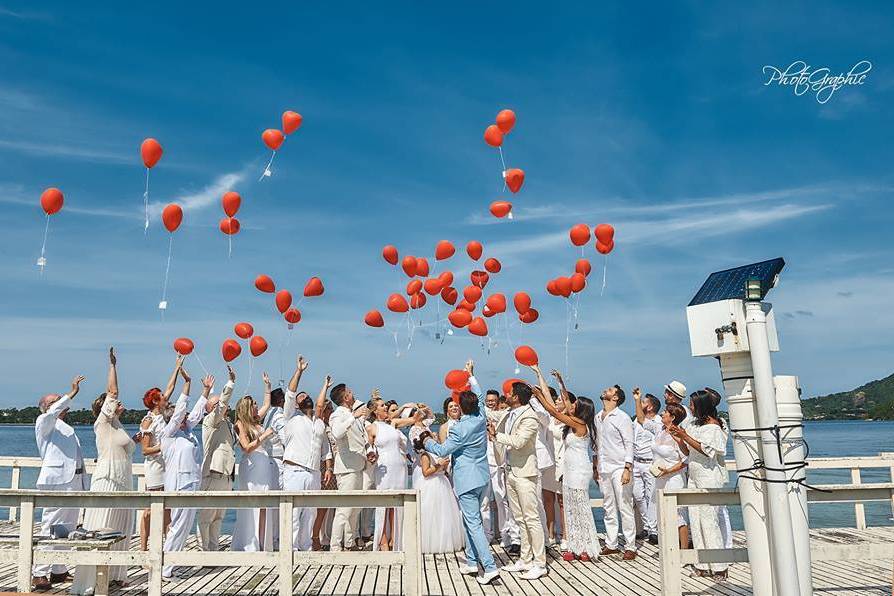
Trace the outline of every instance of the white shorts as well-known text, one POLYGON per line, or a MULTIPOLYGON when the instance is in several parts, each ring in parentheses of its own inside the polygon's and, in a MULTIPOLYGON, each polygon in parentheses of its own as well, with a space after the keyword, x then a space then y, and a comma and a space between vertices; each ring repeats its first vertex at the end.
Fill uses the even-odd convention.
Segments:
POLYGON ((541 486, 543 490, 553 492, 562 495, 562 483, 556 478, 555 471, 556 470, 555 466, 551 466, 541 471, 541 486))

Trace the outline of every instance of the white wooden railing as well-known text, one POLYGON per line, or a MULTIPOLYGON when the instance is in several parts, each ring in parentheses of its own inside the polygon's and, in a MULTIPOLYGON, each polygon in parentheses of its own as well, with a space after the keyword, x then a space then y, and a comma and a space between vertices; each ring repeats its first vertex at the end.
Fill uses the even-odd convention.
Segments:
POLYGON ((261 493, 244 491, 226 492, 62 492, 2 489, 0 493, 0 507, 18 507, 20 517, 18 549, 0 550, 0 563, 17 563, 17 589, 24 593, 31 591, 31 564, 60 563, 70 565, 150 565, 148 596, 160 596, 162 587, 162 569, 164 565, 232 567, 259 566, 277 567, 280 596, 292 595, 293 587, 293 568, 299 564, 368 565, 402 565, 402 592, 410 596, 423 594, 423 577, 418 496, 415 490, 269 492, 261 493), (279 550, 265 552, 193 551, 163 552, 163 512, 165 508, 277 508, 279 512, 279 550), (35 510, 43 507, 89 507, 140 509, 149 508, 151 513, 148 551, 41 551, 33 547, 35 510), (356 508, 393 507, 403 509, 401 534, 403 550, 390 552, 302 552, 292 550, 293 507, 352 507, 356 508))
MULTIPOLYGON (((682 589, 681 573, 683 565, 699 563, 731 563, 749 561, 746 547, 727 549, 681 549, 677 539, 677 508, 696 505, 735 506, 740 504, 738 493, 735 489, 722 488, 718 489, 682 489, 658 492, 658 515, 659 535, 663 537, 660 541, 660 559, 662 596, 680 596, 682 589)), ((816 490, 807 490, 807 503, 830 503, 876 501, 889 501, 894 511, 894 481, 889 483, 842 485, 818 485, 816 490)), ((811 561, 894 559, 894 543, 866 542, 867 543, 834 545, 824 543, 811 545, 811 561)), ((862 505, 858 512, 858 528, 860 524, 859 514, 863 512, 862 505)), ((865 517, 861 523, 865 530, 865 517)))

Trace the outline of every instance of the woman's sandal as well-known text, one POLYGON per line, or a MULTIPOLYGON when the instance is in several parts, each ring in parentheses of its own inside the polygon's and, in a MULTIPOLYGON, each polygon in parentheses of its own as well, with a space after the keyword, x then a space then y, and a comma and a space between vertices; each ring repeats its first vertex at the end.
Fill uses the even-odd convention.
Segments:
POLYGON ((713 574, 713 579, 718 582, 724 582, 728 580, 728 570, 725 570, 721 572, 717 572, 713 574))

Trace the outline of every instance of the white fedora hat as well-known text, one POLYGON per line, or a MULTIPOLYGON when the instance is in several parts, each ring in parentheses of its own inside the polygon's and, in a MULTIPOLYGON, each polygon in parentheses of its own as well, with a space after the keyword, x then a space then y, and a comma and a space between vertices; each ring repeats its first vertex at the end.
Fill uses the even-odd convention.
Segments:
POLYGON ((686 393, 686 388, 684 384, 678 381, 674 380, 668 384, 664 386, 665 390, 675 395, 681 399, 685 399, 686 393))

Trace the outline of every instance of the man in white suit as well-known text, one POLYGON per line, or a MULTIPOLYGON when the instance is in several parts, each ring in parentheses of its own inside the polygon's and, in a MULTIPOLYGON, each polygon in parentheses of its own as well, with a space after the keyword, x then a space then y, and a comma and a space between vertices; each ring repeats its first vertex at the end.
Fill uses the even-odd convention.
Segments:
MULTIPOLYGON (((71 389, 66 395, 50 394, 42 397, 39 402, 40 415, 35 422, 36 441, 42 462, 36 486, 40 490, 65 491, 77 491, 86 489, 83 457, 81 447, 73 428, 64 421, 73 399, 79 391, 79 385, 86 378, 78 375, 72 382, 71 389)), ((66 535, 75 529, 78 522, 79 508, 54 508, 43 508, 41 520, 41 535, 52 536, 54 526, 57 532, 66 535)), ((33 565, 32 580, 34 589, 43 591, 51 588, 52 583, 72 581, 66 566, 62 564, 48 565, 33 565)), ((41 550, 52 550, 52 547, 41 547, 41 550)))
MULTIPOLYGON (((491 480, 491 488, 495 502, 496 526, 502 546, 508 551, 512 551, 517 555, 520 551, 520 542, 519 529, 509 507, 506 483, 506 467, 504 462, 498 464, 493 440, 489 438, 487 448, 488 461, 491 480)), ((495 390, 489 390, 486 395, 485 402, 485 414, 488 421, 497 426, 508 412, 507 410, 499 409, 499 393, 495 390)))
MULTIPOLYGON (((181 369, 180 373, 184 380, 184 388, 175 405, 173 413, 162 433, 162 447, 165 463, 165 491, 174 492, 189 492, 198 490, 201 479, 201 471, 198 461, 198 442, 192 431, 205 414, 205 407, 215 379, 209 375, 203 379, 203 393, 187 417, 191 379, 185 369, 181 369)), ((164 541, 163 552, 183 550, 195 520, 196 508, 176 508, 171 511, 170 525, 164 541)), ((162 571, 162 579, 170 582, 173 578, 174 565, 165 565, 162 571)))
MULTIPOLYGON (((330 430, 336 445, 336 452, 334 462, 334 471, 337 481, 338 490, 360 490, 363 484, 363 471, 367 463, 367 435, 362 421, 369 412, 365 406, 352 411, 354 400, 353 391, 344 384, 340 384, 333 387, 330 392, 330 398, 336 406, 329 420, 330 430)), ((354 548, 354 528, 358 526, 360 508, 338 507, 335 511, 330 541, 330 551, 341 551, 345 547, 354 548)))
POLYGON ((540 419, 530 405, 532 394, 531 387, 522 382, 514 382, 509 399, 510 410, 497 427, 489 423, 488 431, 498 448, 496 453, 499 462, 505 459, 507 465, 507 486, 510 506, 521 533, 521 550, 519 559, 513 564, 505 566, 501 570, 513 573, 523 572, 522 579, 535 580, 547 574, 544 525, 540 513, 541 496, 536 448, 537 437, 540 429, 540 419))
MULTIPOLYGON (((228 418, 229 406, 235 386, 236 375, 232 368, 227 364, 229 378, 220 395, 210 397, 205 406, 206 413, 202 421, 203 456, 202 465, 202 475, 200 489, 204 491, 231 491, 235 466, 235 454, 234 450, 235 436, 232 425, 228 418)), ((226 509, 201 509, 198 514, 198 536, 200 549, 207 551, 220 550, 219 543, 221 525, 226 513, 226 509)))
POLYGON ((619 408, 625 400, 625 393, 618 384, 604 389, 601 398, 604 407, 595 418, 598 441, 596 469, 598 483, 604 499, 604 519, 606 530, 605 546, 600 554, 604 556, 620 553, 619 536, 619 522, 625 541, 623 560, 632 560, 636 558, 635 523, 633 500, 634 428, 630 417, 619 408))
MULTIPOLYGON (((325 426, 322 416, 327 400, 327 392, 331 384, 331 376, 326 376, 315 404, 310 397, 303 394, 299 403, 297 388, 301 373, 308 364, 299 356, 298 365, 285 394, 284 414, 285 424, 278 435, 284 447, 283 468, 284 491, 320 490, 321 486, 320 464, 322 460, 331 457, 325 426)), ((312 545, 311 532, 317 508, 301 507, 295 510, 293 517, 293 550, 309 551, 312 545)), ((326 473, 331 480, 331 471, 327 469, 326 473)))

